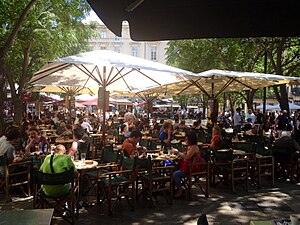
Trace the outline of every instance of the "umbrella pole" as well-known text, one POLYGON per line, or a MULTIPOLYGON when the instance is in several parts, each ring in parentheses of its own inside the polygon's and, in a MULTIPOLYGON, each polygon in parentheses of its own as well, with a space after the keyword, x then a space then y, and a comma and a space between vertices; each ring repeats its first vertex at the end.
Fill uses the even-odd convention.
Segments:
MULTIPOLYGON (((263 114, 265 117, 266 111, 266 87, 264 87, 263 90, 263 114)), ((265 49, 264 58, 264 73, 267 73, 267 53, 265 49)))
POLYGON ((106 66, 104 66, 103 69, 103 108, 102 106, 103 110, 103 114, 102 127, 102 136, 103 148, 105 145, 105 141, 106 125, 106 66))

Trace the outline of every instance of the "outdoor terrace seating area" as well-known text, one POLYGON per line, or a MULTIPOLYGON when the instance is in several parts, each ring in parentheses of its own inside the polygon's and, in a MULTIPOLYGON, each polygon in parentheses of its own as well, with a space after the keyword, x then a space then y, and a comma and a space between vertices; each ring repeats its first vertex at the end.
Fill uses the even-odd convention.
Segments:
MULTIPOLYGON (((89 139, 89 146, 86 150, 86 158, 73 159, 77 172, 73 180, 64 180, 73 184, 74 193, 68 202, 67 208, 59 215, 57 211, 53 212, 54 217, 53 221, 63 225, 67 220, 72 224, 76 224, 80 221, 93 220, 87 212, 91 210, 93 215, 99 210, 95 218, 116 218, 123 213, 130 217, 135 218, 138 213, 144 212, 148 215, 156 212, 157 208, 168 211, 168 207, 176 209, 180 204, 184 204, 186 208, 193 208, 192 205, 199 205, 198 212, 190 215, 194 219, 202 213, 207 213, 210 221, 217 221, 208 214, 213 213, 200 205, 213 204, 213 199, 218 199, 222 196, 232 196, 228 199, 228 207, 232 210, 246 210, 250 202, 256 211, 261 209, 262 202, 254 202, 250 200, 258 196, 277 194, 278 186, 283 187, 287 186, 296 191, 299 187, 299 152, 293 153, 287 162, 276 161, 268 142, 269 136, 249 135, 242 133, 232 134, 232 130, 224 130, 223 141, 219 148, 213 148, 209 145, 211 136, 208 129, 202 128, 198 130, 191 128, 179 129, 170 143, 170 148, 162 148, 162 144, 156 133, 149 128, 141 130, 142 136, 138 144, 146 149, 146 153, 143 159, 136 158, 131 159, 125 156, 121 145, 123 140, 118 132, 117 125, 110 123, 103 139, 103 133, 88 133, 89 139), (184 153, 189 145, 184 138, 189 131, 197 134, 197 144, 205 161, 201 163, 189 163, 189 174, 181 179, 185 194, 179 198, 174 198, 175 185, 173 179, 173 172, 176 171, 181 161, 175 150, 184 153), (247 201, 241 200, 246 195, 247 201), (193 170, 197 167, 198 171, 193 170)), ((41 195, 39 187, 42 182, 38 181, 35 172, 43 162, 46 156, 50 154, 53 146, 60 144, 65 145, 66 149, 70 149, 74 140, 63 138, 54 138, 56 130, 41 128, 41 132, 46 136, 51 148, 47 149, 37 148, 26 159, 26 164, 30 165, 29 170, 24 170, 19 176, 24 175, 28 177, 27 182, 20 193, 18 188, 12 182, 16 180, 5 175, 1 186, 5 192, 1 197, 7 201, 8 206, 16 204, 15 199, 22 199, 22 195, 32 204, 28 209, 49 207, 53 209, 52 203, 43 205, 41 201, 37 202, 41 195), (33 187, 33 199, 30 191, 33 187)), ((297 212, 298 208, 288 207, 291 212, 297 212)), ((3 159, 1 166, 5 166, 5 155, 3 159)), ((268 200, 266 204, 270 206, 274 203, 268 200)), ((189 215, 189 211, 184 211, 185 215, 189 215)), ((64 184, 63 180, 57 184, 64 184)), ((297 190, 294 194, 297 199, 297 190)), ((56 202, 61 200, 55 198, 56 202)))

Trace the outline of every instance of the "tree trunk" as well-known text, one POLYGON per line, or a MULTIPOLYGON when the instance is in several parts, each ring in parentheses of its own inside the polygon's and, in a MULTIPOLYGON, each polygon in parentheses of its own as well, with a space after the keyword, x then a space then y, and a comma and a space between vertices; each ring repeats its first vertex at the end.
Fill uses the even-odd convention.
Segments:
POLYGON ((14 108, 14 122, 19 125, 21 124, 23 117, 24 106, 23 103, 23 95, 17 95, 16 95, 14 100, 13 98, 14 108))
POLYGON ((249 109, 253 109, 253 103, 254 95, 257 90, 257 89, 253 90, 246 91, 246 100, 247 108, 249 109))
POLYGON ((288 99, 288 95, 287 91, 286 86, 285 84, 281 84, 281 85, 274 87, 273 87, 276 97, 277 101, 278 100, 281 110, 287 110, 287 111, 289 115, 289 108, 288 99), (279 87, 279 91, 278 89, 279 87))
MULTIPOLYGON (((5 94, 6 96, 5 80, 3 72, 1 71, 2 67, 3 66, 0 66, 0 92, 3 94, 0 94, 0 125, 0 137, 4 134, 5 128, 4 115, 3 110, 4 106, 5 94)), ((1 62, 0 61, 0 65, 3 65, 1 62)))
MULTIPOLYGON (((6 95, 5 78, 4 69, 3 67, 5 60, 7 54, 13 44, 14 41, 18 31, 19 31, 29 12, 31 8, 35 5, 38 0, 31 0, 22 12, 19 18, 14 25, 12 30, 7 39, 4 43, 4 45, 0 47, 0 89, 1 93, 5 93, 6 95)), ((0 133, 1 137, 4 132, 5 127, 3 111, 4 105, 4 94, 0 94, 0 133)))

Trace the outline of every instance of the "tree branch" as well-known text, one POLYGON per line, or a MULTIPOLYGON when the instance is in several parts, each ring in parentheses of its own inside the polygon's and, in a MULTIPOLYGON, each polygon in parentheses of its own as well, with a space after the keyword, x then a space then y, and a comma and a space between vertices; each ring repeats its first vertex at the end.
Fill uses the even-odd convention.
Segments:
POLYGON ((0 50, 0 59, 3 59, 13 44, 14 41, 17 34, 17 33, 21 27, 21 26, 30 10, 36 3, 39 0, 31 0, 23 11, 21 15, 15 24, 11 32, 2 48, 0 50))

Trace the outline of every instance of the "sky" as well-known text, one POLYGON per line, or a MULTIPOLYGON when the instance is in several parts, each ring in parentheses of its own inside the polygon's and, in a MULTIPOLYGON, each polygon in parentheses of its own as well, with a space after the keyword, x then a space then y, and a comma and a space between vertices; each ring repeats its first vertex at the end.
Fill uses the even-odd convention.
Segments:
POLYGON ((103 24, 103 23, 99 18, 96 13, 92 10, 91 11, 90 16, 89 16, 84 20, 82 21, 87 23, 89 22, 94 21, 96 21, 103 24))

